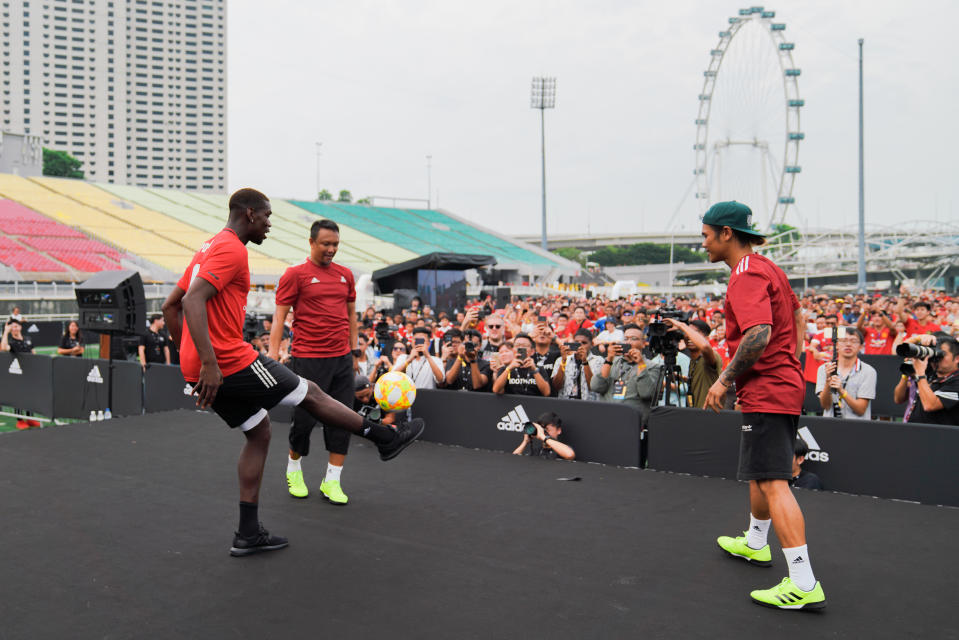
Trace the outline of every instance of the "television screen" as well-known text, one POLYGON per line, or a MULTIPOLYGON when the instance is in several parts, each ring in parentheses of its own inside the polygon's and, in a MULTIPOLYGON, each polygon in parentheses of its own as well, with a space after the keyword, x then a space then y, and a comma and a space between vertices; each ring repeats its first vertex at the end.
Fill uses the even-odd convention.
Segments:
POLYGON ((417 288, 424 305, 430 305, 436 313, 443 311, 448 312, 465 309, 467 286, 464 270, 442 270, 420 269, 417 273, 417 288))

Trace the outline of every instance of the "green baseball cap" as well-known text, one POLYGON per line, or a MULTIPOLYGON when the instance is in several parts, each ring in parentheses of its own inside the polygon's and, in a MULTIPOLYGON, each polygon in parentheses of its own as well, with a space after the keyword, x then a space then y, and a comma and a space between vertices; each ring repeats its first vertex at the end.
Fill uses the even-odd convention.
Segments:
POLYGON ((766 236, 752 227, 752 210, 746 205, 733 200, 726 202, 719 202, 711 206, 702 219, 702 223, 721 227, 728 226, 734 230, 760 237, 766 236))

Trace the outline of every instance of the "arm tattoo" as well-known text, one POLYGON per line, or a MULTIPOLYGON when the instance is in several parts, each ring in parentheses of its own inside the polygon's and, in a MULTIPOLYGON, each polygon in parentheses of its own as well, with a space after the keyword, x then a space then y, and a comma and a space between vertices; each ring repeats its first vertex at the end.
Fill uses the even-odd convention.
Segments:
POLYGON ((770 339, 771 325, 761 324, 750 328, 746 331, 733 359, 723 372, 720 378, 726 386, 731 385, 735 378, 753 366, 761 356, 770 339))

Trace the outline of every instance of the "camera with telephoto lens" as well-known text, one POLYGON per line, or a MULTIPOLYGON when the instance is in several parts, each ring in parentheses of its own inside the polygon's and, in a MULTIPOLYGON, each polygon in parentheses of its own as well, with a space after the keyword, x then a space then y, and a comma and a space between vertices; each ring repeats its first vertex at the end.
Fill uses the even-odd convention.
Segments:
POLYGON ((654 356, 660 354, 674 356, 679 353, 679 343, 684 339, 683 331, 670 331, 670 326, 663 321, 667 319, 677 320, 685 323, 689 321, 689 313, 681 311, 673 307, 668 306, 660 308, 654 315, 648 326, 648 339, 647 351, 654 356))
POLYGON ((389 339, 391 331, 391 325, 385 321, 381 321, 376 324, 374 329, 376 337, 378 342, 382 342, 389 339))
POLYGON ((531 437, 537 434, 536 426, 532 423, 528 422, 523 426, 523 433, 526 435, 531 437))
POLYGON ((473 341, 468 339, 464 344, 466 354, 471 354, 475 353, 475 349, 476 347, 473 341))
POLYGON ((902 343, 896 347, 896 352, 900 357, 909 358, 924 359, 928 358, 931 362, 943 358, 944 352, 940 349, 933 347, 908 343, 902 343))

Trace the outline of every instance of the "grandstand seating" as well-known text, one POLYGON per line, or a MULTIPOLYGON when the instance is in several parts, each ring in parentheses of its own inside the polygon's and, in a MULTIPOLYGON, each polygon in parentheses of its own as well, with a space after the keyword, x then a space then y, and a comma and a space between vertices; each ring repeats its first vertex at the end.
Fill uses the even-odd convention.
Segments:
POLYGON ((410 210, 331 202, 312 202, 292 200, 293 204, 319 215, 352 227, 379 239, 397 244, 417 255, 434 252, 450 252, 494 255, 501 264, 522 263, 554 267, 558 262, 436 211, 428 210, 410 210))
MULTIPOLYGON (((223 210, 214 212, 188 206, 190 199, 180 192, 164 189, 149 189, 131 186, 104 184, 95 185, 103 191, 150 211, 153 216, 161 216, 168 219, 166 230, 156 230, 157 234, 184 245, 189 248, 191 257, 196 250, 213 235, 222 230, 225 224, 225 216, 223 210)), ((249 262, 252 274, 273 275, 279 276, 289 264, 258 249, 248 248, 249 262)), ((186 267, 186 262, 180 268, 186 267)))
POLYGON ((37 273, 66 273, 71 268, 80 272, 90 272, 120 269, 120 253, 104 244, 86 237, 78 231, 46 217, 18 203, 7 200, 0 200, 0 229, 4 234, 0 239, 0 262, 13 267, 19 271, 37 273))

